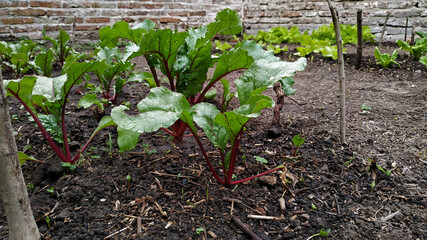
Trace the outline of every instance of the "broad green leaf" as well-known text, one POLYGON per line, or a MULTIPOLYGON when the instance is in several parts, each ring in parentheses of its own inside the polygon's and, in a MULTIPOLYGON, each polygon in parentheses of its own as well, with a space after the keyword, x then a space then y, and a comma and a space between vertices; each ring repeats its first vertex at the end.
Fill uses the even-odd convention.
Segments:
POLYGON ((206 42, 210 42, 210 39, 206 38, 205 37, 207 30, 207 26, 202 26, 196 29, 192 28, 190 28, 188 30, 189 35, 185 40, 188 47, 188 51, 194 50, 194 49, 200 47, 198 46, 206 44, 206 42))
POLYGON ((206 36, 209 39, 213 39, 215 36, 220 35, 231 35, 240 33, 242 30, 242 24, 239 17, 237 12, 229 9, 225 9, 216 14, 215 22, 210 23, 207 27, 207 31, 206 36))
POLYGON ((243 129, 244 126, 250 118, 236 113, 234 112, 226 112, 224 113, 220 113, 215 117, 214 122, 215 123, 219 124, 225 128, 232 143, 233 145, 238 135, 243 129))
POLYGON ((254 61, 252 57, 253 56, 248 55, 248 51, 241 49, 233 49, 233 50, 226 52, 225 52, 219 57, 217 65, 211 81, 216 81, 220 79, 227 74, 233 71, 241 69, 246 69, 250 67, 254 61))
POLYGON ((111 115, 115 122, 121 127, 126 130, 132 130, 140 133, 157 131, 160 128, 166 128, 170 126, 181 117, 181 113, 185 110, 190 111, 190 105, 183 95, 179 93, 170 91, 171 90, 161 87, 151 88, 151 93, 137 105, 138 109, 141 113, 135 116, 128 115, 124 112, 127 108, 124 106, 120 106, 113 108, 111 115))
POLYGON ((264 95, 258 95, 258 94, 250 97, 249 101, 233 111, 237 113, 245 116, 251 118, 257 117, 261 114, 261 110, 265 108, 273 107, 275 104, 273 100, 269 97, 264 95))
POLYGON ((194 122, 192 117, 193 113, 188 110, 183 110, 181 114, 181 115, 180 119, 185 123, 188 125, 189 129, 196 133, 197 131, 194 125, 194 122))
POLYGON ((146 33, 154 27, 154 23, 149 20, 145 20, 142 24, 138 25, 134 28, 130 28, 128 23, 124 21, 117 22, 112 26, 107 26, 99 30, 99 35, 102 47, 107 46, 111 48, 116 47, 120 38, 129 40, 136 44, 138 44, 141 40, 142 35, 146 33))
POLYGON ((121 60, 123 57, 121 52, 117 47, 113 48, 103 47, 105 48, 101 48, 97 54, 97 60, 100 61, 105 60, 107 65, 112 65, 114 60, 118 61, 117 62, 121 61, 121 60))
POLYGON ((32 93, 34 86, 36 82, 36 77, 30 76, 25 76, 24 78, 15 80, 3 80, 4 86, 6 90, 8 96, 13 96, 17 95, 23 102, 31 108, 33 107, 32 102, 32 93))
POLYGON ((255 160, 257 161, 265 164, 268 163, 268 159, 267 161, 265 158, 257 156, 254 156, 255 160))
POLYGON ((292 141, 295 147, 298 148, 305 142, 305 138, 301 137, 301 135, 299 134, 295 136, 292 139, 292 141))
POLYGON ((203 129, 206 135, 214 145, 216 147, 222 150, 224 150, 228 142, 229 137, 227 131, 223 126, 219 124, 214 122, 215 117, 221 112, 213 105, 208 103, 200 103, 192 106, 193 115, 193 119, 199 127, 203 129))
POLYGON ((121 151, 129 151, 135 148, 137 144, 139 141, 140 134, 141 133, 130 130, 127 130, 120 127, 117 128, 118 134, 118 144, 121 151))
POLYGON ((77 85, 81 83, 82 81, 82 77, 87 73, 92 71, 98 67, 99 62, 77 62, 73 63, 70 63, 70 65, 66 67, 67 80, 64 85, 62 91, 64 95, 68 94, 72 87, 77 85))
POLYGON ((57 119, 55 115, 37 114, 38 119, 39 119, 43 126, 50 135, 52 136, 53 140, 59 143, 63 143, 63 134, 61 128, 58 123, 59 120, 57 119))
POLYGON ((32 92, 33 96, 33 100, 34 104, 41 106, 47 102, 52 103, 56 101, 60 100, 65 96, 62 91, 62 88, 67 80, 67 75, 61 75, 61 76, 54 78, 43 77, 41 76, 37 77, 37 80, 32 92))
POLYGON ((198 45, 198 47, 190 51, 187 56, 184 56, 179 59, 184 60, 183 65, 179 71, 179 77, 177 83, 177 91, 183 93, 187 97, 193 96, 201 91, 203 84, 207 78, 207 73, 212 61, 211 56, 211 51, 212 47, 211 42, 207 41, 202 45, 198 45))
POLYGON ((223 101, 222 112, 225 112, 228 104, 234 96, 235 95, 231 93, 230 87, 230 83, 225 79, 222 79, 220 80, 223 86, 223 101))
MULTIPOLYGON (((62 53, 65 53, 68 44, 71 39, 67 32, 63 30, 60 30, 57 42, 58 43, 58 47, 60 48, 62 53)), ((61 57, 65 57, 65 54, 64 56, 61 57)))
POLYGON ((155 84, 154 78, 152 74, 147 72, 143 72, 141 73, 134 73, 131 75, 130 75, 128 80, 126 81, 129 82, 141 82, 141 83, 145 81, 148 85, 151 89, 152 88, 156 87, 156 82, 155 84))
POLYGON ((30 156, 20 151, 18 151, 18 155, 19 161, 21 166, 28 160, 39 162, 39 160, 38 160, 32 156, 30 156))
POLYGON ((54 59, 53 52, 51 49, 48 49, 47 51, 39 53, 36 57, 35 60, 35 64, 37 67, 40 73, 47 77, 50 77, 53 67, 52 64, 54 59))
POLYGON ((424 64, 427 70, 427 55, 423 56, 419 59, 419 62, 423 64, 423 66, 424 64))
POLYGON ((161 63, 160 68, 163 74, 164 74, 170 78, 174 77, 173 67, 177 59, 177 55, 178 51, 181 47, 185 41, 185 39, 189 34, 185 32, 179 32, 175 33, 170 29, 164 29, 162 30, 156 30, 151 31, 143 36, 140 45, 139 43, 140 50, 129 57, 132 58, 141 55, 146 55, 148 54, 157 59, 161 63))
POLYGON ((90 138, 92 138, 99 132, 103 129, 109 126, 116 126, 116 124, 113 120, 112 117, 108 116, 104 116, 100 121, 98 124, 97 128, 95 129, 93 133, 92 133, 90 138))
POLYGON ((101 110, 104 110, 104 106, 102 102, 98 99, 97 94, 86 94, 80 99, 78 105, 79 107, 88 108, 94 104, 98 106, 101 110))
POLYGON ((257 61, 262 59, 270 61, 277 61, 280 59, 279 58, 274 56, 273 52, 265 51, 262 47, 262 46, 252 41, 247 41, 245 40, 235 45, 235 49, 240 48, 246 50, 248 53, 248 55, 252 56, 253 60, 257 61))
MULTIPOLYGON (((247 104, 250 98, 252 92, 260 88, 269 88, 273 86, 275 82, 280 81, 288 77, 292 77, 297 71, 301 71, 305 69, 306 65, 306 58, 301 58, 294 62, 285 62, 281 61, 273 62, 265 60, 260 60, 256 62, 246 71, 242 77, 236 80, 236 86, 238 91, 238 95, 239 101, 241 105, 247 104)), ((285 86, 287 88, 291 86, 285 86)))
POLYGON ((213 90, 209 90, 205 95, 205 98, 208 100, 214 99, 215 98, 217 94, 217 90, 215 89, 211 89, 213 90))

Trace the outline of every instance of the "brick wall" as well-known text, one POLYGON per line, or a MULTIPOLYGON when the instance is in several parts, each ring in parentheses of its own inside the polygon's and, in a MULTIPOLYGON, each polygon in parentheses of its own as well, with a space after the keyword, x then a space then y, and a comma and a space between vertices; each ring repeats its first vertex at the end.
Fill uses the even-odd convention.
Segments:
MULTIPOLYGON (((10 36, 27 36, 33 39, 40 39, 43 27, 49 35, 55 35, 59 29, 71 32, 75 20, 75 39, 80 40, 98 39, 97 30, 101 27, 113 24, 117 21, 124 20, 132 24, 136 23, 148 18, 163 26, 180 29, 202 25, 213 20, 217 12, 226 7, 239 11, 246 27, 248 33, 255 33, 259 30, 264 30, 276 26, 291 26, 295 25, 304 30, 310 30, 331 22, 330 14, 326 0, 140 0, 136 1, 122 0, 71 0, 67 1, 53 0, 0 0, 0 40, 10 36)), ((391 40, 402 37, 407 18, 409 18, 409 27, 416 23, 417 29, 427 32, 427 0, 406 0, 356 1, 333 1, 340 13, 342 22, 348 24, 355 24, 356 9, 363 9, 364 24, 370 25, 373 32, 379 35, 386 16, 390 16, 387 26, 386 39, 391 40)))

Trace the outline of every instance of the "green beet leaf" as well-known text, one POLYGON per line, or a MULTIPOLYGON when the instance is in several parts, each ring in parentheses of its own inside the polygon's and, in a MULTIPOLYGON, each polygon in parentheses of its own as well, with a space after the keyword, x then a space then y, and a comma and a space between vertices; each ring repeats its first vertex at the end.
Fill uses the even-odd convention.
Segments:
POLYGON ((35 64, 39 73, 41 73, 43 76, 50 77, 53 67, 52 65, 54 60, 54 57, 52 49, 47 49, 49 50, 40 53, 36 56, 35 60, 35 64))
POLYGON ((80 99, 78 105, 79 107, 88 108, 92 105, 94 104, 98 106, 101 110, 104 110, 104 106, 103 104, 98 98, 97 94, 86 94, 80 99))
POLYGON ((269 88, 273 86, 275 82, 282 81, 283 86, 281 87, 288 93, 295 92, 289 84, 294 83, 289 81, 284 81, 282 80, 288 77, 292 77, 297 71, 301 71, 305 69, 306 63, 306 58, 301 58, 294 62, 283 62, 281 61, 273 62, 265 60, 261 60, 257 61, 246 71, 242 77, 236 80, 236 86, 237 88, 239 101, 241 105, 247 104, 251 96, 253 91, 264 88, 269 88))
POLYGON ((128 23, 124 21, 117 22, 112 26, 107 26, 99 30, 99 35, 102 47, 107 46, 111 48, 116 47, 120 38, 129 40, 136 44, 140 42, 142 35, 146 33, 150 30, 154 28, 155 24, 150 20, 144 20, 144 22, 132 28, 130 28, 128 23))
POLYGON ((111 115, 115 123, 120 127, 126 130, 132 130, 139 133, 152 132, 162 128, 166 128, 170 126, 181 117, 182 111, 186 110, 190 111, 190 106, 188 102, 182 94, 174 92, 162 87, 155 88, 152 88, 150 94, 137 105, 138 109, 141 113, 135 116, 131 116, 123 112, 128 108, 124 106, 120 106, 113 108, 111 115))
POLYGON ((234 142, 239 135, 239 134, 243 129, 244 125, 247 123, 250 118, 239 114, 234 112, 226 112, 224 113, 220 113, 215 117, 214 122, 215 123, 219 124, 225 128, 228 134, 228 138, 232 141, 231 142, 233 146, 234 142))
POLYGON ((196 124, 203 129, 206 135, 214 145, 216 147, 222 150, 224 150, 228 142, 229 138, 227 131, 223 126, 219 124, 214 122, 215 117, 221 112, 213 105, 208 103, 200 103, 192 106, 193 115, 193 119, 196 124))
POLYGON ((242 24, 240 20, 239 16, 237 12, 229 9, 228 8, 223 10, 216 15, 215 22, 210 23, 207 27, 207 29, 206 38, 211 39, 218 35, 231 35, 240 33, 242 30, 242 24))
POLYGON ((227 74, 236 70, 249 68, 254 61, 252 57, 250 56, 246 50, 242 49, 234 49, 224 53, 219 57, 218 61, 217 66, 213 75, 212 80, 213 81, 217 81, 227 74))
POLYGON ((15 80, 3 80, 4 82, 4 86, 6 90, 8 96, 13 96, 18 97, 31 109, 35 109, 33 108, 32 99, 32 93, 34 86, 36 83, 36 77, 30 76, 25 76, 24 78, 15 80))

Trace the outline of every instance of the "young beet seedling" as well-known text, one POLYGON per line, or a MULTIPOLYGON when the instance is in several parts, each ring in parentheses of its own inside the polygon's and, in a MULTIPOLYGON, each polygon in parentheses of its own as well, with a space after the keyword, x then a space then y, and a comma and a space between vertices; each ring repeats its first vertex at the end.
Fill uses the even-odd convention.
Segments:
POLYGON ((291 145, 293 154, 293 156, 296 156, 298 152, 298 148, 305 142, 305 138, 302 138, 300 134, 299 134, 295 136, 294 136, 292 140, 293 145, 291 145))
POLYGON ((27 110, 49 144, 61 161, 66 162, 73 163, 80 157, 80 153, 84 152, 97 133, 104 128, 115 124, 110 117, 104 117, 85 145, 73 156, 70 150, 68 134, 66 128, 66 108, 72 88, 82 82, 83 76, 97 67, 97 65, 92 63, 84 62, 79 63, 74 62, 64 66, 66 74, 55 78, 51 78, 38 76, 25 76, 24 78, 15 80, 5 80, 5 87, 8 96, 14 96, 23 106, 27 110))
POLYGON ((141 133, 154 132, 160 129, 172 135, 175 139, 181 141, 184 133, 187 129, 191 132, 200 148, 210 170, 219 183, 228 186, 241 183, 275 171, 284 166, 279 166, 269 171, 241 180, 233 180, 240 145, 246 124, 253 118, 258 117, 263 109, 274 107, 274 101, 269 97, 262 94, 267 88, 272 88, 276 82, 280 82, 286 93, 295 92, 292 88, 293 82, 292 76, 298 71, 302 71, 306 65, 306 58, 301 58, 295 62, 283 62, 270 51, 265 51, 262 47, 251 41, 243 41, 239 43, 232 49, 215 58, 211 56, 212 40, 217 34, 233 34, 242 31, 241 23, 236 12, 226 9, 218 13, 215 22, 197 29, 191 29, 187 32, 174 32, 170 29, 158 30, 151 30, 143 35, 136 52, 130 56, 144 56, 150 61, 155 61, 156 66, 161 65, 160 69, 167 77, 169 81, 169 88, 157 86, 151 89, 150 94, 137 105, 140 114, 131 116, 125 113, 127 106, 119 106, 112 109, 111 116, 118 127, 119 135, 127 132, 128 140, 125 146, 119 142, 119 147, 123 150, 129 150, 135 147, 141 133), (217 168, 221 168, 224 177, 220 176, 208 155, 196 129, 196 124, 203 130, 207 138, 218 151, 219 159, 217 168), (218 109, 214 104, 203 102, 207 94, 217 83, 222 85, 223 91, 221 105, 218 109), (231 84, 226 78, 228 74, 238 70, 246 70, 241 77, 233 81, 238 93, 233 93, 230 88, 231 84), (233 97, 237 97, 240 106, 228 112, 228 105, 233 97), (214 66, 212 75, 208 77, 208 70, 214 66))

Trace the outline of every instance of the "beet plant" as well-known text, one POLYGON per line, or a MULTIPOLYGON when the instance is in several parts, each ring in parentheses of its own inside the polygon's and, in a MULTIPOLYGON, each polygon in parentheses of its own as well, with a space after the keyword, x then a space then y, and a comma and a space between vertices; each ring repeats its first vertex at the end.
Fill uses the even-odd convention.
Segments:
POLYGON ((128 115, 125 111, 129 108, 123 105, 113 108, 110 115, 118 126, 119 136, 124 136, 118 146, 123 150, 129 150, 135 147, 141 133, 153 132, 161 129, 167 133, 171 134, 176 142, 182 141, 184 133, 188 129, 195 139, 200 148, 209 168, 217 181, 221 184, 228 186, 252 179, 272 172, 284 166, 281 166, 249 178, 233 181, 233 175, 239 153, 239 147, 245 127, 249 120, 258 117, 263 109, 273 107, 275 102, 269 97, 262 94, 267 88, 271 88, 276 82, 280 82, 286 94, 292 94, 296 91, 292 87, 294 81, 292 77, 297 71, 302 71, 306 65, 306 58, 301 58, 295 62, 282 62, 270 51, 266 51, 259 45, 251 41, 243 41, 236 44, 232 49, 223 52, 218 56, 212 56, 213 39, 218 35, 229 35, 241 32, 242 26, 237 12, 226 9, 217 14, 215 21, 206 26, 195 29, 190 28, 187 32, 179 32, 168 29, 153 29, 124 28, 125 23, 117 24, 99 32, 104 45, 116 44, 119 38, 128 39, 133 43, 134 52, 130 54, 129 59, 140 56, 144 56, 152 70, 152 74, 155 87, 151 88, 150 93, 146 98, 141 100, 137 106, 139 114, 135 115, 128 115), (196 125, 203 130, 208 139, 219 152, 220 160, 215 162, 208 157, 204 144, 197 132, 196 125), (216 84, 223 89, 219 108, 212 104, 203 101, 207 94, 213 90, 216 84), (229 74, 239 70, 245 71, 238 79, 229 79, 229 74), (156 69, 163 73, 167 80, 165 84, 161 84, 157 75, 156 69), (237 98, 238 106, 231 110, 230 102, 233 98, 237 98), (238 92, 231 89, 232 84, 232 80, 238 92))
POLYGON ((67 105, 70 94, 73 87, 82 83, 82 78, 89 72, 97 68, 99 64, 84 62, 80 63, 74 62, 66 65, 64 70, 66 74, 53 78, 38 76, 26 76, 21 79, 4 81, 6 91, 8 96, 13 96, 20 102, 30 115, 42 133, 48 143, 62 162, 73 163, 79 159, 80 155, 88 146, 97 133, 102 129, 115 124, 110 117, 104 117, 100 122, 98 127, 94 132, 86 144, 73 156, 70 150, 69 140, 66 128, 67 105))

